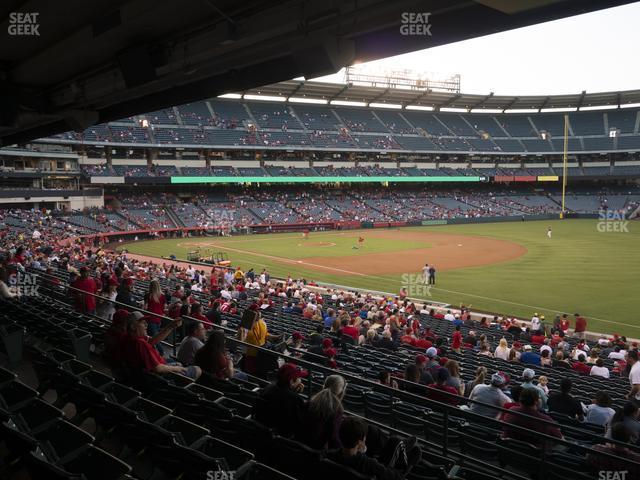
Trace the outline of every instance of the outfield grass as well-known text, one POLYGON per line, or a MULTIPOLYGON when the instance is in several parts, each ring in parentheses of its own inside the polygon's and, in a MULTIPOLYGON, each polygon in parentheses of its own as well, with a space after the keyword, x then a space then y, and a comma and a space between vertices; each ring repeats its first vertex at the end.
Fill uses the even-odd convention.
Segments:
MULTIPOLYGON (((638 280, 640 273, 640 223, 629 224, 629 233, 599 233, 596 227, 597 220, 566 220, 550 222, 519 222, 410 228, 405 230, 483 236, 506 240, 523 245, 528 250, 525 255, 514 260, 492 265, 451 270, 439 273, 437 286, 431 290, 431 299, 456 304, 465 303, 484 310, 527 317, 535 311, 542 312, 550 322, 557 312, 580 313, 587 317, 589 331, 617 332, 640 338, 638 280), (547 225, 552 225, 553 237, 550 241, 546 236, 547 225)), ((160 257, 174 254, 182 260, 195 247, 181 244, 212 241, 241 252, 227 251, 234 265, 259 269, 265 267, 276 277, 302 277, 319 281, 398 294, 403 282, 401 275, 362 276, 312 270, 296 262, 311 257, 364 255, 377 252, 387 252, 430 247, 426 242, 367 238, 365 248, 357 251, 352 248, 356 243, 359 232, 347 232, 343 235, 327 232, 311 234, 310 244, 304 244, 299 233, 263 235, 220 239, 196 238, 142 242, 126 245, 130 252, 160 257), (294 262, 284 263, 282 259, 290 259, 294 262), (325 242, 330 245, 312 245, 325 242)))

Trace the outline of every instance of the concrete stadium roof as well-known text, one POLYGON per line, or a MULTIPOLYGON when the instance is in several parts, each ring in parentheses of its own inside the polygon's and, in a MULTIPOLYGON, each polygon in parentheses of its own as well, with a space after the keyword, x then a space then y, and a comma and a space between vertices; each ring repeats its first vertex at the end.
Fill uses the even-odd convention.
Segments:
MULTIPOLYGON (((347 66, 633 2, 629 0, 377 0, 351 1, 303 0, 187 0, 68 0, 61 2, 46 0, 4 0, 0 5, 0 114, 0 145, 9 145, 152 111, 298 77, 317 78, 337 71, 347 66), (403 33, 406 13, 429 12, 429 21, 434 27, 432 36, 403 33)), ((458 102, 447 97, 437 100, 440 104, 458 102)), ((415 102, 425 99, 406 99, 415 102)))
POLYGON ((580 108, 596 106, 609 106, 616 108, 626 104, 640 104, 640 90, 592 93, 581 92, 576 94, 556 95, 511 96, 488 94, 469 94, 377 87, 347 84, 298 80, 292 80, 238 92, 245 95, 259 95, 283 97, 287 99, 291 97, 332 101, 336 100, 341 101, 390 104, 408 106, 432 107, 435 111, 443 107, 470 110, 474 109, 499 110, 527 109, 539 111, 543 109, 558 108, 580 108))

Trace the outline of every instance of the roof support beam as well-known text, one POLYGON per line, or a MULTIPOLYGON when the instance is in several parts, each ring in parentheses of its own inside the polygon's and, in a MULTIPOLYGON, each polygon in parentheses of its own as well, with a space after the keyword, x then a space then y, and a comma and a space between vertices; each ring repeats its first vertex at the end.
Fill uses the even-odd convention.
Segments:
POLYGON ((390 87, 388 87, 382 92, 376 96, 371 100, 367 103, 367 107, 368 106, 372 103, 374 103, 378 100, 384 96, 390 91, 390 87))
POLYGON ((329 103, 334 100, 340 96, 350 88, 351 84, 347 84, 349 83, 345 84, 343 88, 341 89, 335 94, 328 99, 328 103, 329 103))
POLYGON ((506 113, 504 112, 509 109, 514 105, 520 100, 520 97, 513 97, 511 101, 505 105, 503 109, 502 108, 502 113, 506 113))
POLYGON ((446 107, 450 105, 459 99, 462 95, 463 94, 456 94, 435 107, 438 112, 442 107, 446 107))
POLYGON ((583 90, 581 93, 577 103, 577 110, 579 111, 584 101, 584 99, 586 95, 586 90, 583 90))
POLYGON ((412 105, 421 100, 433 91, 430 89, 428 89, 419 94, 411 100, 407 102, 403 102, 403 108, 405 108, 408 106, 412 105))
POLYGON ((488 100, 494 96, 494 92, 491 92, 487 95, 481 100, 480 101, 473 105, 468 109, 469 111, 480 107, 484 105, 488 100))
POLYGON ((292 91, 287 94, 287 101, 288 101, 290 97, 294 96, 302 87, 305 83, 304 81, 300 81, 295 87, 292 91))
POLYGON ((546 107, 548 104, 550 100, 550 96, 547 96, 539 107, 538 109, 538 113, 540 113, 542 109, 546 107))

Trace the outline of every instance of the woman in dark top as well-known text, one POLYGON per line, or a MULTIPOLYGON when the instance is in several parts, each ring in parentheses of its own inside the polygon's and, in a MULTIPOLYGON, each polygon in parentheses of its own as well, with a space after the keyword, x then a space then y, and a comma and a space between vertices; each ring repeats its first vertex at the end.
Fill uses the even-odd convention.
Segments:
POLYGON ((330 389, 326 388, 317 393, 310 399, 305 412, 299 434, 300 440, 311 448, 321 450, 337 448, 341 446, 339 441, 338 434, 339 427, 343 419, 344 413, 342 405, 340 400, 330 389))
POLYGON ((195 353, 194 364, 200 367, 205 372, 210 374, 217 379, 228 379, 234 376, 233 362, 225 353, 225 336, 223 332, 219 330, 214 330, 203 347, 195 353))

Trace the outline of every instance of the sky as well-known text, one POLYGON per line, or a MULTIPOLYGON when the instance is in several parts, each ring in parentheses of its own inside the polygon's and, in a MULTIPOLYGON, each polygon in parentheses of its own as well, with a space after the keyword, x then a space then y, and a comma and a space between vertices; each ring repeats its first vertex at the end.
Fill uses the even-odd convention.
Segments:
MULTIPOLYGON (((461 89, 462 93, 508 95, 532 95, 575 94, 585 90, 589 93, 611 91, 640 89, 640 1, 627 5, 442 46, 388 58, 366 64, 397 69, 408 68, 446 76, 459 73, 461 77, 461 89)), ((344 82, 344 72, 316 80, 344 82)), ((437 17, 430 19, 432 35, 437 35, 437 17)))

